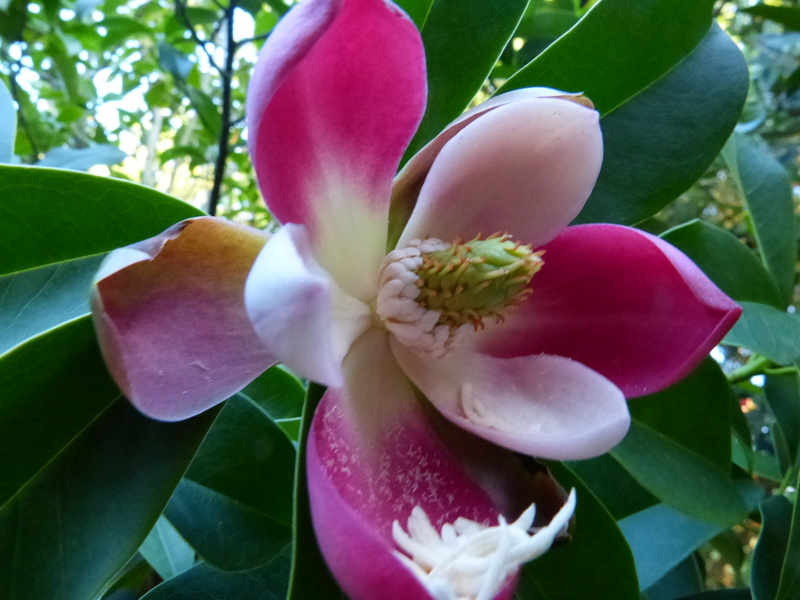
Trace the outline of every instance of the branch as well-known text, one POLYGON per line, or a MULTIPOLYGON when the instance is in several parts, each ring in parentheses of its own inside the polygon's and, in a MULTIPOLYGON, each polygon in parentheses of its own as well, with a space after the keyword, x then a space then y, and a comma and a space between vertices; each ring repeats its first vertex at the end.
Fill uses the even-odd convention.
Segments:
MULTIPOLYGON (((197 33, 186 12, 186 2, 183 0, 176 0, 176 16, 182 23, 189 33, 192 39, 201 49, 207 57, 211 66, 224 77, 224 73, 222 69, 216 62, 212 54, 208 51, 207 46, 208 41, 201 39, 197 33)), ((226 9, 226 16, 228 13, 228 9, 226 9)))

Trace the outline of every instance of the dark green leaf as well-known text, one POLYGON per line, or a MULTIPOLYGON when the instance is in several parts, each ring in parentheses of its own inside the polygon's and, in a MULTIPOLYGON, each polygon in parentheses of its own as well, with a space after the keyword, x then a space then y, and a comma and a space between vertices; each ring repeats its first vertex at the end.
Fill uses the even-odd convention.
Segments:
MULTIPOLYGON (((193 461, 185 479, 177 489, 165 513, 180 532, 207 562, 226 570, 238 570, 256 567, 271 561, 291 540, 292 499, 296 449, 261 407, 248 397, 237 394, 228 401, 193 461)), ((275 386, 278 390, 281 380, 279 376, 275 386)))
POLYGON ((782 470, 786 471, 794 467, 800 457, 800 393, 800 378, 797 371, 786 374, 767 374, 764 391, 766 399, 770 409, 775 417, 776 422, 773 428, 775 432, 777 450, 781 459, 782 470))
POLYGON ((723 472, 729 469, 731 452, 731 425, 729 417, 729 407, 731 391, 726 378, 718 364, 712 358, 706 358, 694 372, 676 384, 656 394, 632 400, 629 404, 631 414, 636 421, 669 438, 688 450, 707 460, 723 472))
POLYGON ((41 268, 0 276, 0 355, 27 339, 63 323, 89 313, 88 293, 92 279, 105 255, 99 255, 52 264, 41 268))
POLYGON ((215 137, 219 136, 221 129, 221 117, 217 107, 209 96, 198 89, 194 87, 188 86, 186 92, 193 107, 197 113, 204 127, 215 137))
POLYGON ((678 248, 693 260, 715 284, 736 301, 758 302, 782 309, 785 304, 772 277, 766 270, 754 253, 734 235, 725 230, 700 220, 695 220, 670 230, 661 235, 662 238, 678 248))
POLYGON ((690 596, 685 596, 677 600, 753 600, 749 589, 724 589, 722 590, 710 591, 690 596))
POLYGON ((693 518, 664 504, 659 504, 619 521, 619 526, 626 538, 634 555, 640 585, 643 590, 654 584, 692 553, 696 548, 724 530, 728 527, 693 518))
POLYGON ((794 279, 795 261, 797 257, 794 228, 794 201, 788 174, 781 164, 764 148, 753 140, 741 135, 731 137, 722 155, 730 169, 734 179, 741 191, 751 218, 753 230, 765 265, 775 279, 785 304, 791 301, 794 279))
POLYGON ((113 145, 102 144, 79 149, 63 147, 51 149, 35 166, 85 171, 96 165, 114 165, 125 159, 129 155, 113 145))
POLYGON ((421 31, 434 2, 434 0, 397 0, 396 2, 408 15, 414 22, 421 31))
POLYGON ((550 467, 558 481, 567 488, 574 487, 577 492, 576 524, 570 543, 552 548, 549 552, 523 567, 519 595, 521 599, 554 600, 584 600, 588 598, 613 598, 617 600, 638 600, 639 593, 633 557, 615 521, 584 483, 563 465, 554 464, 550 467), (580 565, 580 577, 575 576, 576 565, 580 565))
POLYGON ((800 358, 800 316, 779 310, 767 305, 747 302, 741 302, 743 314, 725 338, 723 343, 744 347, 769 358, 780 364, 789 365, 800 358))
POLYGON ((101 253, 154 236, 181 219, 202 215, 201 211, 176 199, 146 187, 114 179, 94 176, 76 172, 38 168, 0 165, 0 275, 101 253), (25 198, 24 210, 20 210, 19 198, 25 198))
POLYGON ((588 460, 566 462, 566 466, 585 482, 616 520, 621 519, 658 503, 657 499, 640 485, 621 465, 608 454, 588 460))
POLYGON ((291 440, 298 441, 300 423, 305 395, 305 390, 297 378, 278 366, 267 371, 242 390, 239 395, 245 397, 258 407, 288 435, 291 440))
POLYGON ((16 134, 17 118, 16 109, 11 94, 2 79, 0 79, 0 163, 10 163, 13 157, 16 134))
POLYGON ((672 600, 676 598, 700 592, 705 588, 704 581, 704 571, 699 564, 698 553, 693 553, 674 567, 655 583, 646 590, 643 600, 672 600))
POLYGON ((781 573, 789 542, 792 519, 792 503, 783 496, 778 495, 767 498, 760 506, 762 518, 761 530, 754 550, 752 562, 752 588, 754 600, 776 600, 781 577, 781 573))
POLYGON ((295 479, 293 527, 293 545, 292 568, 288 594, 285 600, 344 600, 344 595, 328 570, 316 541, 316 537, 312 526, 307 484, 305 472, 306 442, 315 410, 326 389, 316 384, 309 385, 303 410, 301 439, 295 479))
POLYGON ((800 8, 793 6, 782 6, 768 5, 763 3, 752 6, 744 7, 738 9, 751 15, 772 20, 792 30, 800 30, 800 8))
POLYGON ((601 114, 609 113, 646 90, 683 60, 706 37, 712 22, 713 0, 640 0, 633 4, 627 0, 602 0, 593 7, 577 25, 503 85, 499 92, 530 86, 544 86, 567 91, 583 91, 592 99, 601 114))
MULTIPOLYGON (((792 518, 787 547, 780 578, 780 583, 778 588, 776 600, 795 600, 800 595, 800 505, 796 495, 795 499, 792 518)), ((800 478, 796 484, 800 487, 800 478)))
POLYGON ((133 555, 155 523, 215 416, 215 410, 181 424, 167 424, 144 418, 125 402, 105 371, 88 318, 83 318, 51 331, 20 346, 0 360, 0 457, 4 466, 0 490, 0 595, 6 600, 32 600, 36 599, 83 600, 95 597, 133 555))
POLYGON ((159 59, 159 66, 165 71, 171 74, 178 82, 185 82, 193 68, 195 63, 190 60, 188 56, 179 51, 173 46, 165 42, 158 43, 159 59))
POLYGON ((640 484, 663 502, 689 515, 715 523, 730 526, 742 519, 747 514, 744 502, 725 473, 707 459, 652 429, 634 420, 626 438, 610 453, 640 484))
POLYGON ((291 547, 286 547, 283 552, 274 558, 270 563, 254 569, 232 572, 218 570, 204 563, 199 564, 175 578, 161 584, 145 595, 141 600, 283 600, 286 596, 291 551, 291 547))
POLYGON ((426 54, 428 79, 428 102, 425 115, 406 153, 406 158, 410 158, 415 152, 433 138, 451 121, 461 114, 479 90, 517 27, 529 0, 438 0, 432 4, 422 31, 426 54))
MULTIPOLYGON (((631 224, 651 216, 691 186, 705 171, 717 156, 734 127, 741 112, 748 86, 747 68, 741 52, 733 41, 715 24, 700 44, 682 61, 660 79, 601 119, 604 141, 604 161, 598 181, 583 211, 578 217, 577 222, 601 221, 631 224)), ((641 48, 635 52, 649 61, 653 57, 641 48)), ((610 76, 604 66, 602 71, 610 82, 617 82, 617 75, 610 76)), ((592 98, 590 88, 577 85, 575 89, 586 89, 592 98)))

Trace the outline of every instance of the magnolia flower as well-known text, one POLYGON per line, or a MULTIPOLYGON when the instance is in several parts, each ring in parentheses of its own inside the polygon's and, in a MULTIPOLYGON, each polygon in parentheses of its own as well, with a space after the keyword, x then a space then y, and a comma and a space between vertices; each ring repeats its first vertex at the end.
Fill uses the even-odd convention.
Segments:
POLYGON ((630 423, 625 398, 656 392, 685 376, 727 332, 740 310, 674 247, 637 229, 602 224, 568 227, 589 196, 602 164, 602 140, 597 114, 583 96, 538 87, 500 95, 460 116, 394 175, 425 108, 424 51, 416 27, 387 0, 305 0, 282 19, 263 48, 248 93, 248 144, 266 203, 283 225, 273 237, 214 217, 189 220, 148 241, 112 253, 97 277, 93 303, 99 338, 108 366, 126 395, 145 414, 164 420, 186 419, 227 398, 277 361, 329 387, 315 414, 307 446, 307 471, 314 528, 328 564, 346 593, 355 600, 510 598, 520 565, 544 552, 566 529, 576 504, 527 456, 575 460, 600 455, 622 439, 630 423))

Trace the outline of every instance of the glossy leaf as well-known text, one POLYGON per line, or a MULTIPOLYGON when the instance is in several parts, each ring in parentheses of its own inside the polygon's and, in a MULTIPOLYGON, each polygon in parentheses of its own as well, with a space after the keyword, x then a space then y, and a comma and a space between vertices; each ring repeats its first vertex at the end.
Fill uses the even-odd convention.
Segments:
POLYGON ((11 163, 14 153, 14 145, 16 136, 17 116, 16 109, 11 94, 2 79, 0 79, 0 163, 11 163))
POLYGON ((795 263, 797 256, 794 225, 794 200, 788 174, 781 164, 771 156, 767 150, 742 134, 731 137, 722 154, 741 192, 751 218, 752 226, 764 264, 774 278, 785 304, 790 302, 793 288, 795 263))
POLYGON ((207 563, 226 570, 239 570, 253 568, 271 561, 291 540, 292 498, 296 451, 290 441, 258 404, 251 399, 237 394, 227 402, 164 513, 207 563))
POLYGON ((23 341, 70 320, 89 314, 88 292, 92 279, 105 255, 98 255, 51 264, 43 267, 0 276, 0 356, 23 341))
POLYGON ((659 504, 619 521, 619 526, 628 542, 635 559, 640 586, 644 590, 654 584, 688 556, 699 546, 727 528, 726 526, 713 523, 691 517, 664 504, 659 504))
POLYGON ((575 521, 576 527, 571 533, 573 540, 563 545, 557 545, 547 553, 523 567, 517 598, 521 600, 561 600, 585 598, 613 598, 617 600, 638 600, 639 594, 633 557, 627 544, 613 518, 584 483, 563 464, 551 464, 550 468, 559 483, 567 489, 575 487, 578 499, 575 521), (580 577, 575 576, 576 565, 580 565, 580 577))
POLYGON ((800 458, 800 376, 794 371, 790 373, 767 375, 764 389, 766 401, 777 422, 773 425, 778 453, 780 458, 782 470, 787 471, 795 466, 800 458))
POLYGON ((0 386, 4 390, 0 403, 0 454, 4 467, 0 491, 0 597, 10 600, 49 598, 84 600, 95 597, 133 555, 155 523, 215 416, 215 410, 180 424, 166 424, 144 418, 126 403, 105 371, 89 320, 83 317, 19 346, 0 361, 0 386))
POLYGON ((435 0, 397 0, 395 3, 403 9, 414 22, 420 30, 422 29, 433 4, 435 0))
POLYGON ((776 600, 793 600, 800 596, 800 508, 800 504, 795 497, 791 526, 785 557, 784 558, 776 600))
POLYGON ((406 160, 434 137, 451 121, 461 114, 480 89, 518 25, 527 6, 529 0, 436 0, 431 7, 421 31, 425 47, 428 79, 428 102, 424 117, 406 153, 406 160))
POLYGON ((729 469, 731 452, 731 425, 728 411, 731 398, 730 387, 719 365, 712 358, 706 358, 694 372, 678 383, 659 393, 631 400, 629 404, 631 414, 636 421, 680 444, 684 448, 707 460, 723 472, 729 469))
POLYGON ((702 565, 697 553, 693 553, 671 569, 653 585, 649 586, 643 595, 643 600, 672 600, 676 598, 701 592, 705 588, 704 575, 704 567, 701 572, 702 565))
POLYGON ((663 502, 694 517, 727 526, 733 525, 745 516, 746 510, 744 503, 726 474, 704 457, 650 428, 634 420, 626 438, 610 454, 646 489, 663 502))
POLYGON ((303 410, 300 448, 298 454, 295 482, 293 525, 293 549, 291 574, 288 594, 285 600, 344 600, 345 596, 329 572, 316 541, 311 518, 307 483, 305 474, 306 450, 305 446, 314 412, 326 389, 316 384, 310 384, 308 390, 303 410))
POLYGON ((179 220, 204 214, 196 208, 146 187, 118 180, 75 172, 40 168, 0 165, 0 275, 106 252, 154 236, 179 220), (21 211, 15 199, 25 197, 25 210, 21 211))
MULTIPOLYGON (((754 600, 777 600, 777 595, 790 537, 790 529, 792 521, 792 504, 785 496, 777 495, 766 499, 760 506, 762 521, 760 534, 754 550, 752 562, 752 588, 754 600)), ((797 565, 792 568, 797 572, 797 565)))
POLYGON ((742 302, 743 314, 724 339, 724 343, 746 348, 767 357, 780 364, 788 365, 800 359, 800 316, 779 310, 767 305, 747 302, 742 302))
POLYGON ((663 239, 675 246, 692 259, 716 285, 732 298, 737 301, 758 302, 782 309, 784 302, 774 280, 755 254, 735 236, 729 232, 704 221, 694 220, 670 230, 661 235, 663 239))
MULTIPOLYGON (((736 124, 746 97, 748 77, 745 61, 736 44, 714 24, 704 39, 688 56, 662 77, 629 101, 603 116, 601 122, 604 138, 604 162, 598 181, 583 211, 577 218, 578 222, 612 222, 629 224, 638 222, 654 214, 691 186, 706 170, 716 157, 736 124)), ((650 58, 644 49, 635 51, 638 56, 650 58)))
POLYGON ((238 395, 249 400, 262 411, 289 436, 292 441, 297 441, 299 437, 299 431, 305 394, 305 390, 298 379, 279 366, 268 370, 243 389, 238 395))
POLYGON ((161 584, 143 596, 143 600, 283 600, 286 596, 286 582, 288 578, 291 548, 287 547, 269 563, 254 569, 232 572, 218 570, 205 563, 200 563, 178 576, 161 584))
POLYGON ((193 566, 195 553, 191 546, 183 539, 175 528, 165 517, 161 516, 139 549, 139 551, 162 579, 169 579, 175 577, 193 566))

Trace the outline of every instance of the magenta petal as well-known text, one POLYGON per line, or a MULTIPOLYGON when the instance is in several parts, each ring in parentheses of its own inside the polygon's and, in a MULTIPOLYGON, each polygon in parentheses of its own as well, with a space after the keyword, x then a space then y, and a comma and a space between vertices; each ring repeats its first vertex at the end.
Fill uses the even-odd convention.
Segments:
POLYGON ((478 234, 509 233, 523 243, 543 244, 556 236, 580 211, 594 186, 602 161, 602 141, 597 112, 571 100, 556 98, 522 99, 500 106, 483 114, 465 127, 446 144, 436 158, 421 189, 417 203, 400 241, 400 246, 415 238, 436 237, 444 240, 471 239, 478 234))
POLYGON ((394 342, 392 348, 403 369, 443 415, 461 428, 503 447, 532 456, 562 460, 586 459, 604 453, 621 441, 627 431, 630 420, 624 396, 610 381, 580 363, 559 356, 541 355, 498 358, 465 351, 454 351, 440 358, 423 357, 394 342))
POLYGON ((181 420, 202 412, 242 388, 274 363, 257 338, 244 309, 243 288, 251 266, 267 238, 259 231, 214 218, 200 218, 183 222, 156 237, 131 247, 115 251, 101 268, 92 299, 95 325, 106 362, 119 386, 137 408, 148 416, 167 421, 181 420))
POLYGON ((739 316, 741 309, 712 283, 684 254, 662 240, 635 229, 612 225, 587 225, 568 228, 545 247, 544 266, 532 281, 533 294, 518 312, 510 314, 504 324, 485 332, 480 343, 482 350, 501 357, 544 353, 565 356, 583 363, 613 381, 629 397, 654 393, 679 380, 693 369, 723 337, 739 316))
POLYGON ((348 277, 337 267, 345 254, 352 265, 354 256, 376 270, 385 247, 386 225, 392 180, 403 152, 423 113, 426 93, 424 53, 419 33, 409 18, 394 5, 383 0, 322 0, 298 4, 278 25, 261 52, 248 95, 249 147, 264 197, 272 213, 283 222, 302 223, 309 228, 320 261, 347 290, 350 284, 339 279, 348 277), (352 233, 362 223, 366 230, 354 239, 352 233))

